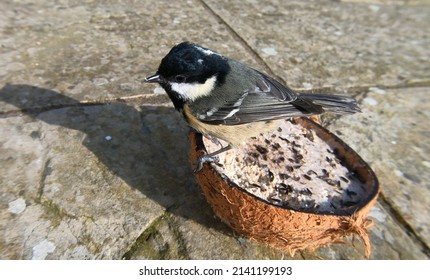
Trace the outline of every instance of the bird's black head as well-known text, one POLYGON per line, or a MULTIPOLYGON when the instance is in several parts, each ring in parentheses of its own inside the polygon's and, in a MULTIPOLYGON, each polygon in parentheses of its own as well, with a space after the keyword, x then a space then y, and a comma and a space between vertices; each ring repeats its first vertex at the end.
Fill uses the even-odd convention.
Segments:
POLYGON ((158 82, 166 91, 177 109, 181 107, 185 101, 192 101, 196 99, 210 94, 214 87, 223 84, 230 68, 226 58, 210 50, 193 43, 187 42, 183 42, 173 47, 167 55, 162 60, 156 74, 145 79, 146 82, 158 82))
POLYGON ((162 60, 157 73, 163 78, 170 82, 185 83, 205 83, 207 79, 217 74, 217 82, 222 83, 229 68, 228 64, 225 58, 218 54, 210 50, 189 42, 183 42, 173 47, 167 55, 162 60))

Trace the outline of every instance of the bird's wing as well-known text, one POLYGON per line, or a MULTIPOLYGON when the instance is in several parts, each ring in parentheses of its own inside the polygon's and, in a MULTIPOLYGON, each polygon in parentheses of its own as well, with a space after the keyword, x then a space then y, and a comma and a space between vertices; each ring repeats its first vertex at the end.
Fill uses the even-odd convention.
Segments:
POLYGON ((250 89, 245 91, 241 94, 234 101, 224 103, 220 108, 212 108, 206 112, 198 114, 198 118, 203 122, 210 124, 216 124, 235 125, 248 123, 258 121, 263 121, 291 117, 295 117, 307 115, 314 113, 320 113, 323 111, 321 107, 310 102, 299 98, 292 90, 273 79, 261 73, 255 84, 255 88, 250 89))
POLYGON ((296 100, 297 96, 294 91, 287 87, 283 85, 274 79, 256 70, 253 70, 260 74, 260 78, 256 80, 256 87, 254 90, 250 90, 250 92, 261 93, 265 93, 270 96, 279 100, 280 101, 285 101, 290 102, 296 100))

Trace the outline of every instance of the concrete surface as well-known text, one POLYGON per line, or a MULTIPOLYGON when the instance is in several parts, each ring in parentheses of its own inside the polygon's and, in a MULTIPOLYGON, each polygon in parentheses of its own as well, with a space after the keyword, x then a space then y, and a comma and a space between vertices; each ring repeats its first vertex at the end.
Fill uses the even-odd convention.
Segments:
MULTIPOLYGON (((371 259, 428 259, 430 255, 430 146, 428 142, 430 117, 430 34, 430 1, 374 0, 322 1, 222 1, 206 0, 172 1, 28 1, 0 1, 0 161, 0 259, 289 259, 287 254, 252 242, 236 234, 214 217, 195 184, 188 161, 187 127, 174 110, 165 94, 157 86, 142 84, 142 79, 155 71, 160 60, 173 45, 184 40, 194 41, 277 77, 296 88, 353 95, 359 100, 363 113, 340 118, 326 117, 325 124, 368 161, 380 179, 382 194, 370 214, 374 221, 370 234, 372 249, 371 259)), ((364 259, 360 241, 348 239, 346 243, 295 254, 295 259, 364 259)))

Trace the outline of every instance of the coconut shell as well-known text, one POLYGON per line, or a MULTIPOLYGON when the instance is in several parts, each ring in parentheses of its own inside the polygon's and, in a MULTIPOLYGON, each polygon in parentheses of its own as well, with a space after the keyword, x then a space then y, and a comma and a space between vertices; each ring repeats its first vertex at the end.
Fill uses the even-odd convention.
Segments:
MULTIPOLYGON (((205 197, 216 215, 225 223, 238 233, 256 241, 287 252, 292 256, 298 250, 309 249, 313 250, 321 246, 339 242, 347 235, 356 235, 363 241, 366 258, 370 255, 370 244, 368 234, 368 228, 371 224, 371 220, 367 218, 368 213, 375 202, 380 190, 377 178, 366 162, 354 151, 340 139, 323 127, 313 121, 306 118, 299 118, 295 120, 297 124, 315 132, 315 134, 331 147, 337 150, 337 155, 348 169, 355 173, 365 188, 365 195, 356 206, 353 211, 330 214, 313 213, 309 211, 299 211, 283 206, 275 205, 248 192, 224 175, 218 172, 212 163, 205 163, 202 170, 195 173, 195 178, 205 197)), ((201 134, 194 132, 190 132, 189 139, 191 143, 190 161, 193 165, 201 155, 207 152, 201 134)))

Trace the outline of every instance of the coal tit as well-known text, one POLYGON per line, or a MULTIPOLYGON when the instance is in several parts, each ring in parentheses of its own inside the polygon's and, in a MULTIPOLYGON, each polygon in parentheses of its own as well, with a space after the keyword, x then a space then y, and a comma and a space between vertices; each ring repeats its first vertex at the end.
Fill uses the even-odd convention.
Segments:
POLYGON ((317 115, 326 112, 332 112, 338 114, 353 113, 361 111, 352 97, 321 94, 300 94, 270 77, 235 60, 223 56, 211 50, 189 42, 183 42, 173 47, 170 51, 162 60, 155 75, 147 77, 144 81, 148 83, 159 83, 167 93, 176 108, 183 116, 190 126, 199 132, 213 139, 219 138, 230 144, 211 154, 202 156, 199 160, 197 170, 201 169, 204 162, 212 160, 214 156, 242 143, 247 139, 263 132, 276 129, 276 120, 288 118, 317 115))

